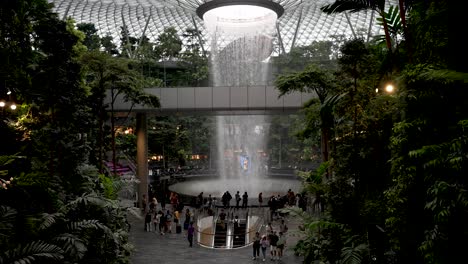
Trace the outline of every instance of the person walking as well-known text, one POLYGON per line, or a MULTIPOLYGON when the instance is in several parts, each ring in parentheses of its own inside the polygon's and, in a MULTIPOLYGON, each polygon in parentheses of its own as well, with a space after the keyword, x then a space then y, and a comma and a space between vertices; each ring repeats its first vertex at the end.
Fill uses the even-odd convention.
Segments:
POLYGON ((195 230, 193 226, 193 222, 191 222, 190 221, 189 226, 187 230, 187 238, 189 242, 189 247, 192 247, 193 245, 193 238, 195 230))
POLYGON ((258 256, 259 258, 260 256, 260 251, 261 243, 260 245, 261 238, 259 232, 256 232, 254 237, 253 240, 253 258, 251 259, 256 260, 258 256))

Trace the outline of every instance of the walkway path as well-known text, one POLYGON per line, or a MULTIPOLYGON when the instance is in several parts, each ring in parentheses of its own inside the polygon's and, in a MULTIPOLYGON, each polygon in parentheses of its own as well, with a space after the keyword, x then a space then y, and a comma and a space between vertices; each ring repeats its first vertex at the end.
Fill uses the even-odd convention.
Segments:
MULTIPOLYGON (((175 233, 163 235, 153 232, 145 232, 143 220, 137 213, 129 213, 128 216, 131 226, 130 239, 135 248, 131 258, 131 264, 149 264, 153 263, 164 264, 231 264, 270 263, 277 263, 298 264, 302 263, 302 258, 295 256, 293 250, 294 243, 298 240, 296 234, 297 232, 297 226, 294 219, 286 219, 289 228, 288 232, 287 245, 282 260, 278 261, 271 261, 269 257, 269 252, 266 253, 268 257, 266 261, 258 260, 252 260, 252 246, 248 246, 244 248, 224 250, 225 249, 210 249, 202 247, 195 243, 191 249, 183 231, 180 235, 175 233)), ((272 226, 277 230, 278 221, 274 221, 272 226)), ((137 212, 138 209, 130 208, 130 211, 137 212)))

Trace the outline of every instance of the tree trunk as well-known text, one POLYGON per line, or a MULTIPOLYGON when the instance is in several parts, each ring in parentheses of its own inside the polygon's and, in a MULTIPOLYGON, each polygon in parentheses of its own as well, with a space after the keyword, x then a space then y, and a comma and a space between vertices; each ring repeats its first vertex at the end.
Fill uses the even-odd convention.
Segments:
POLYGON ((113 172, 114 176, 117 175, 116 153, 115 134, 115 129, 114 110, 114 89, 112 86, 111 91, 111 96, 112 100, 111 105, 111 134, 112 154, 113 172))

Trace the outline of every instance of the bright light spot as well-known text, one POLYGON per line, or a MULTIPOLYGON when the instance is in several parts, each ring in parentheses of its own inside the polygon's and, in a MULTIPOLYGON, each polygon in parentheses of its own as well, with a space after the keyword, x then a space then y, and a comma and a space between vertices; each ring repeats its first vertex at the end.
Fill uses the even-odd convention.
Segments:
POLYGON ((10 95, 11 93, 11 91, 9 89, 7 92, 7 95, 10 95))
POLYGON ((375 92, 378 93, 379 89, 377 88, 376 87, 375 92))
POLYGON ((275 31, 275 27, 277 18, 277 13, 270 9, 253 5, 229 5, 227 6, 223 6, 209 10, 202 16, 208 31, 212 34, 227 34, 233 38, 249 36, 268 35, 273 35, 275 31))
POLYGON ((0 102, 0 107, 5 107, 5 102, 1 101, 0 102))
POLYGON ((13 110, 14 110, 18 107, 14 104, 13 104, 9 107, 13 110))
POLYGON ((214 16, 219 19, 232 20, 252 20, 274 14, 276 18, 277 17, 276 13, 270 9, 253 5, 227 5, 229 6, 224 6, 212 9, 208 11, 204 14, 204 20, 206 19, 205 16, 214 16))
POLYGON ((394 90, 394 86, 390 84, 389 84, 385 87, 385 91, 389 93, 392 93, 394 90))

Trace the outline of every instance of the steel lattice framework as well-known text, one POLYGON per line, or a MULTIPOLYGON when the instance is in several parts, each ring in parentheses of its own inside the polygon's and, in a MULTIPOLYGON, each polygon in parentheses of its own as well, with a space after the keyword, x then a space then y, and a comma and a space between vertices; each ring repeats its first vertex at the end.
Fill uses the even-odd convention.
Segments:
MULTIPOLYGON (((140 37, 144 34, 154 43, 159 35, 167 27, 175 27, 181 35, 188 28, 199 29, 202 33, 201 37, 208 43, 210 38, 201 19, 196 14, 196 9, 202 4, 211 0, 47 0, 54 5, 53 9, 63 18, 71 17, 78 23, 94 23, 100 36, 111 35, 115 43, 119 45, 121 26, 127 26, 131 36, 140 37)), ((278 21, 277 28, 276 50, 280 53, 289 51, 291 47, 307 45, 317 40, 328 40, 333 35, 344 35, 350 37, 362 31, 368 36, 382 34, 382 30, 375 22, 375 15, 373 11, 368 11, 330 15, 323 13, 319 8, 325 5, 334 2, 334 0, 271 0, 283 6, 285 11, 278 21)))

